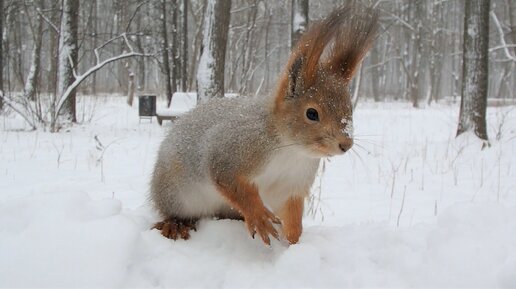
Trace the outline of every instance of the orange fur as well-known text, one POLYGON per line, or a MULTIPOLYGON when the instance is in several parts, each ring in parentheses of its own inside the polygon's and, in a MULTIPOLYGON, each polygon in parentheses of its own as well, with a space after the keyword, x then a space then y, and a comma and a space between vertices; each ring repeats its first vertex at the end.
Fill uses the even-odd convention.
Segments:
POLYGON ((279 219, 263 205, 263 203, 258 193, 258 188, 243 177, 235 177, 235 182, 232 184, 224 184, 217 182, 217 187, 220 193, 227 199, 231 206, 237 209, 243 216, 249 231, 254 238, 255 233, 258 233, 262 239, 264 243, 270 245, 269 235, 273 236, 274 238, 279 239, 278 231, 274 228, 273 223, 277 224, 281 223, 279 219))
POLYGON ((151 229, 156 229, 160 231, 163 236, 167 238, 176 240, 178 239, 182 239, 186 240, 190 238, 190 230, 196 230, 196 226, 197 220, 184 220, 169 218, 155 224, 151 229))
POLYGON ((304 207, 304 197, 294 196, 288 199, 279 211, 278 214, 282 221, 282 226, 283 234, 290 244, 296 244, 299 240, 299 238, 302 232, 302 218, 304 207))

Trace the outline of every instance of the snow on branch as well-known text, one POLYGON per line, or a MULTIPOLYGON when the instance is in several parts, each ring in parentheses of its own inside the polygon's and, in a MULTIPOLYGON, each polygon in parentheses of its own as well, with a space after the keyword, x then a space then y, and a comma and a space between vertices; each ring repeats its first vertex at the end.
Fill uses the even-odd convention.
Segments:
POLYGON ((89 76, 93 74, 99 70, 106 65, 113 62, 127 58, 136 57, 155 57, 156 53, 150 54, 136 52, 130 42, 127 36, 127 33, 124 33, 109 40, 100 46, 94 49, 95 54, 96 58, 96 64, 83 73, 79 74, 75 71, 73 62, 70 57, 70 61, 72 65, 72 69, 75 79, 72 84, 68 86, 60 96, 52 116, 52 127, 56 128, 55 127, 59 115, 62 108, 63 108, 64 104, 74 90, 89 76), (123 52, 122 54, 103 60, 100 59, 100 55, 98 51, 110 43, 118 39, 123 39, 125 43, 129 50, 128 52, 123 52))
POLYGON ((78 74, 77 74, 73 60, 71 54, 68 54, 68 60, 69 60, 72 71, 72 73, 74 77, 74 78, 78 78, 78 74))
POLYGON ((77 76, 75 80, 71 85, 67 87, 63 94, 60 98, 58 103, 56 107, 54 118, 57 118, 65 102, 70 96, 71 92, 81 83, 89 76, 97 71, 109 63, 113 62, 127 58, 134 57, 154 57, 156 54, 149 54, 134 52, 130 52, 124 53, 117 56, 106 59, 92 67, 82 74, 77 76))
POLYGON ((516 44, 508 44, 506 45, 501 45, 494 47, 490 48, 489 51, 490 52, 491 52, 502 49, 511 48, 516 48, 516 44))
POLYGON ((505 40, 504 35, 504 33, 501 25, 494 11, 491 11, 490 14, 500 35, 500 39, 501 45, 497 47, 493 48, 493 50, 502 49, 503 49, 507 58, 513 61, 516 61, 516 56, 512 55, 509 50, 508 48, 513 46, 515 45, 508 45, 505 40))
POLYGON ((103 49, 105 47, 111 43, 117 40, 122 39, 124 40, 125 45, 129 48, 129 52, 134 52, 134 50, 127 36, 129 34, 127 33, 123 33, 121 34, 116 36, 108 40, 104 43, 98 47, 94 49, 94 53, 96 58, 96 64, 97 64, 101 63, 99 50, 103 49))
POLYGON ((32 130, 36 129, 36 125, 34 121, 29 117, 29 114, 25 113, 24 114, 24 109, 19 107, 9 98, 4 95, 2 90, 1 92, 0 90, 0 99, 2 99, 4 103, 23 118, 24 118, 26 122, 30 125, 32 130))
POLYGON ((122 34, 124 40, 126 44, 129 49, 130 52, 134 52, 134 50, 127 37, 127 34, 125 33, 122 34))

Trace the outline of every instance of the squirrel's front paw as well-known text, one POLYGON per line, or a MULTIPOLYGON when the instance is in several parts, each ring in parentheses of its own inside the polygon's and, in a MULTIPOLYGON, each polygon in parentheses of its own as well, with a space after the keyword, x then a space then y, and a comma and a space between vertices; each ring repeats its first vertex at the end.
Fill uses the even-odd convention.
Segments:
POLYGON ((279 234, 272 224, 281 224, 280 219, 276 216, 269 210, 263 206, 259 209, 255 209, 247 213, 249 214, 244 214, 244 218, 251 236, 254 238, 255 234, 258 233, 265 244, 270 245, 270 240, 269 235, 270 235, 279 240, 279 234))

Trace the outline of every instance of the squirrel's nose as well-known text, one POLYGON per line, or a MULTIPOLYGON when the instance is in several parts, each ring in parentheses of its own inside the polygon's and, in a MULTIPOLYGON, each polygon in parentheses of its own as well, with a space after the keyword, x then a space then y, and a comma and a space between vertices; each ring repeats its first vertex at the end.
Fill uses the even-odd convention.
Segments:
POLYGON ((339 148, 340 148, 342 152, 346 152, 347 151, 352 147, 353 143, 353 139, 349 138, 346 138, 346 139, 340 142, 339 144, 339 148))

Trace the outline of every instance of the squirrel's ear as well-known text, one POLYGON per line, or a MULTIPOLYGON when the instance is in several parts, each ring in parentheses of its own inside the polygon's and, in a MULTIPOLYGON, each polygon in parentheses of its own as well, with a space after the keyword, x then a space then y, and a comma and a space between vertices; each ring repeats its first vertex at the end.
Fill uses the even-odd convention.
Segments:
POLYGON ((324 23, 325 29, 333 32, 331 38, 327 42, 320 59, 319 63, 343 78, 346 83, 350 82, 360 64, 375 40, 379 26, 378 21, 378 13, 374 8, 367 7, 360 3, 352 2, 331 14, 324 23))
POLYGON ((335 43, 335 47, 331 57, 332 59, 327 62, 332 70, 337 74, 341 75, 345 82, 350 82, 367 53, 373 42, 375 35, 368 31, 363 35, 357 36, 358 41, 356 46, 351 49, 340 43, 335 43), (344 46, 344 49, 338 47, 340 46, 344 46))
POLYGON ((289 68, 289 90, 287 96, 288 97, 296 97, 302 94, 303 88, 303 78, 301 74, 303 63, 303 57, 299 56, 295 58, 293 62, 289 68))
POLYGON ((378 32, 378 15, 377 11, 371 8, 358 5, 349 7, 352 13, 347 22, 348 22, 344 29, 340 30, 336 37, 333 47, 332 59, 330 62, 334 65, 333 70, 337 73, 341 74, 346 82, 350 82, 367 53, 373 44, 378 32))

